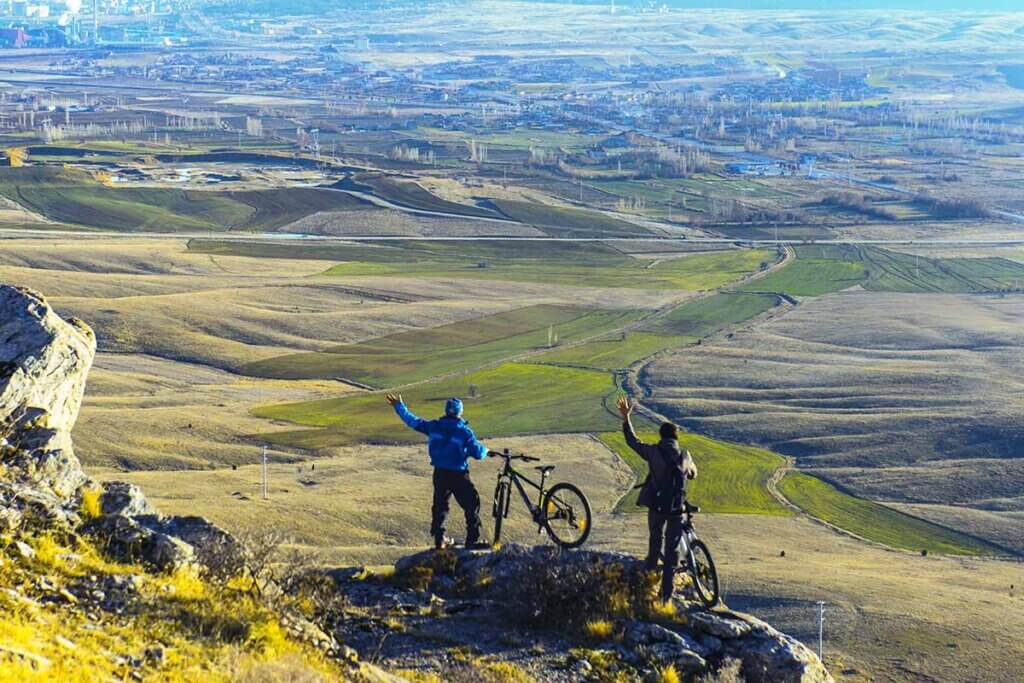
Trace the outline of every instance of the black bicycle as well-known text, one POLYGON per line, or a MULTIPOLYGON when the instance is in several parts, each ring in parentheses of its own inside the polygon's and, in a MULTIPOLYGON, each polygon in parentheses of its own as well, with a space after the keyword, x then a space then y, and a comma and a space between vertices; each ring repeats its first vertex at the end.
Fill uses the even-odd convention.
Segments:
POLYGON ((490 452, 491 456, 504 458, 504 464, 499 473, 494 496, 493 509, 495 524, 493 541, 496 545, 500 540, 503 521, 508 517, 513 483, 538 526, 538 533, 545 531, 552 540, 563 549, 579 548, 587 539, 591 530, 592 514, 589 502, 581 490, 570 483, 559 483, 547 489, 546 479, 555 466, 548 465, 535 467, 541 474, 540 484, 535 482, 513 468, 512 461, 539 462, 539 458, 522 455, 514 455, 506 448, 502 453, 490 452), (538 490, 537 503, 532 503, 525 486, 538 490))
POLYGON ((695 591, 705 607, 710 608, 718 604, 720 597, 720 591, 717 571, 709 550, 705 543, 698 538, 693 522, 693 514, 699 511, 699 507, 686 502, 684 506, 686 518, 683 524, 683 530, 686 547, 685 556, 680 560, 683 567, 692 577, 695 591))

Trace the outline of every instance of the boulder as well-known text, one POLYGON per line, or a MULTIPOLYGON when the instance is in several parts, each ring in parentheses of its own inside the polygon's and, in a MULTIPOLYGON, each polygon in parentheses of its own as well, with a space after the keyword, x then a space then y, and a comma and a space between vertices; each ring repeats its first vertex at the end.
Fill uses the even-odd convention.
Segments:
POLYGON ((103 483, 100 499, 100 508, 102 513, 108 515, 121 515, 129 517, 135 517, 145 515, 156 515, 156 511, 146 499, 140 488, 136 485, 118 481, 103 483))
POLYGON ((144 526, 137 519, 118 515, 106 515, 92 524, 90 530, 98 539, 106 553, 120 561, 129 562, 143 562, 159 570, 172 571, 193 564, 195 560, 195 553, 192 547, 179 539, 144 526))
POLYGON ((87 480, 73 451, 70 433, 79 413, 88 373, 96 350, 96 337, 89 327, 76 319, 62 320, 40 294, 28 289, 2 285, 0 289, 0 457, 4 479, 29 484, 39 490, 48 491, 61 498, 70 498, 87 480))

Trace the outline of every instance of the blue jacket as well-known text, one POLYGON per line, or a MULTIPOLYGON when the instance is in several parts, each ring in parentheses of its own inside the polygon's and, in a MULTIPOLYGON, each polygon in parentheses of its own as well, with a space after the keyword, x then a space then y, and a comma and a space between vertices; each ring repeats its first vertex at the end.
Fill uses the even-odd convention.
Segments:
POLYGON ((459 418, 445 416, 437 420, 424 420, 411 413, 404 403, 397 403, 394 409, 405 425, 428 436, 428 450, 432 466, 436 468, 453 471, 469 471, 468 459, 472 457, 478 460, 485 459, 489 450, 476 438, 467 421, 459 418))

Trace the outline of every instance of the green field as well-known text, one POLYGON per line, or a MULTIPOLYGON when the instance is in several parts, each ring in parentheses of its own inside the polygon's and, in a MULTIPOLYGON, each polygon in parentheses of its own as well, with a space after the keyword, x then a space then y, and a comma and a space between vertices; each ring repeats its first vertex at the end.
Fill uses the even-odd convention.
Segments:
POLYGON ((1024 281, 1024 264, 1001 258, 965 258, 945 259, 927 258, 878 248, 847 245, 805 245, 796 248, 797 260, 784 268, 740 288, 749 291, 782 292, 797 296, 816 296, 858 285, 868 290, 898 292, 967 293, 987 292, 1019 288, 1024 281))
POLYGON ((807 474, 792 472, 785 475, 779 485, 780 492, 791 502, 811 515, 864 538, 893 547, 913 551, 925 551, 950 554, 988 555, 999 554, 999 549, 978 539, 902 513, 876 503, 844 494, 830 484, 807 474))
MULTIPOLYGON (((444 400, 451 395, 465 399, 467 417, 479 437, 493 437, 524 434, 598 432, 615 428, 619 421, 607 404, 619 392, 612 376, 606 372, 536 365, 511 363, 457 377, 418 385, 403 393, 412 410, 423 417, 432 418, 441 416, 444 400), (477 396, 472 398, 471 386, 476 387, 477 396)), ((422 436, 403 427, 381 394, 363 394, 330 399, 262 407, 253 410, 254 416, 318 428, 265 434, 259 438, 281 446, 312 449, 363 443, 405 443, 422 441, 422 436)))
MULTIPOLYGON (((766 484, 773 472, 785 462, 784 458, 766 450, 722 442, 694 434, 684 433, 680 435, 680 445, 689 450, 698 467, 698 478, 688 484, 688 499, 699 506, 702 512, 789 515, 789 511, 768 492, 766 484)), ((622 458, 636 473, 638 484, 647 476, 647 464, 626 443, 621 431, 602 433, 599 438, 622 458)), ((641 510, 636 505, 638 490, 632 489, 619 503, 618 510, 629 512, 641 510)), ((650 443, 658 442, 657 433, 640 434, 641 439, 650 443)))
POLYGON ((240 369, 243 374, 280 379, 343 378, 378 387, 383 387, 417 381, 445 373, 469 369, 547 346, 550 332, 562 343, 599 334, 607 330, 625 326, 642 315, 636 311, 580 308, 564 306, 538 305, 480 318, 377 338, 360 343, 339 346, 324 352, 292 354, 248 364, 240 369))
MULTIPOLYGON (((716 289, 757 271, 763 262, 771 260, 772 252, 753 250, 734 250, 725 252, 703 253, 662 261, 652 265, 624 255, 610 256, 598 259, 586 254, 581 262, 571 257, 587 249, 585 245, 575 250, 554 250, 543 256, 525 258, 512 256, 476 257, 469 255, 457 260, 447 256, 438 261, 421 260, 402 262, 362 261, 356 260, 342 263, 328 270, 326 274, 345 277, 373 275, 401 274, 422 277, 451 277, 467 279, 488 279, 571 285, 648 289, 678 289, 694 291, 716 289)), ((427 255, 419 252, 420 259, 427 255)))
POLYGON ((558 349, 535 356, 531 362, 609 370, 626 368, 636 362, 661 351, 690 344, 696 341, 695 337, 665 335, 640 332, 628 332, 623 339, 621 335, 614 338, 595 341, 563 349, 558 349))
POLYGON ((246 230, 266 230, 281 226, 318 211, 334 211, 368 207, 345 193, 313 188, 296 188, 238 192, 203 191, 144 187, 110 187, 97 181, 83 171, 42 167, 0 168, 0 194, 34 212, 56 222, 120 231, 155 231, 160 232, 246 230))
POLYGON ((816 259, 798 256, 797 260, 787 266, 741 288, 748 291, 767 292, 781 292, 796 296, 817 296, 844 289, 862 283, 865 277, 865 267, 863 262, 825 259, 816 259))
POLYGON ((699 338, 712 334, 726 327, 738 324, 763 313, 779 304, 779 297, 773 294, 723 292, 694 301, 682 304, 666 315, 645 326, 646 330, 660 334, 675 335, 683 335, 699 338))

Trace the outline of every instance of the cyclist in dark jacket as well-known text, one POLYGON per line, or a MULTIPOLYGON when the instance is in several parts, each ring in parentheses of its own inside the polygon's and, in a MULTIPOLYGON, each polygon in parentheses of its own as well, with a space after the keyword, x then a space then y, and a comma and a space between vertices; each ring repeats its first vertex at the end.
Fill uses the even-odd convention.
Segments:
POLYGON ((648 508, 649 545, 645 565, 648 570, 655 571, 659 557, 663 558, 663 575, 660 595, 663 601, 667 602, 671 599, 674 588, 674 575, 679 562, 679 549, 683 533, 683 507, 686 501, 685 481, 694 479, 697 473, 696 466, 688 451, 679 449, 677 425, 667 422, 662 424, 659 431, 661 439, 658 444, 645 444, 638 439, 631 423, 631 416, 634 406, 625 398, 620 398, 616 404, 623 419, 623 431, 626 442, 648 464, 649 474, 642 487, 636 504, 648 508))
POLYGON ((406 425, 428 437, 428 451, 434 470, 433 477, 434 493, 433 497, 431 534, 438 549, 450 544, 451 540, 446 537, 444 527, 449 508, 449 499, 453 495, 465 514, 467 529, 466 548, 483 548, 489 545, 481 542, 480 497, 469 475, 469 458, 483 460, 489 451, 475 436, 467 421, 462 418, 463 406, 462 401, 456 398, 448 399, 445 406, 445 415, 438 420, 425 420, 414 415, 405 405, 400 395, 387 394, 386 399, 406 425))

